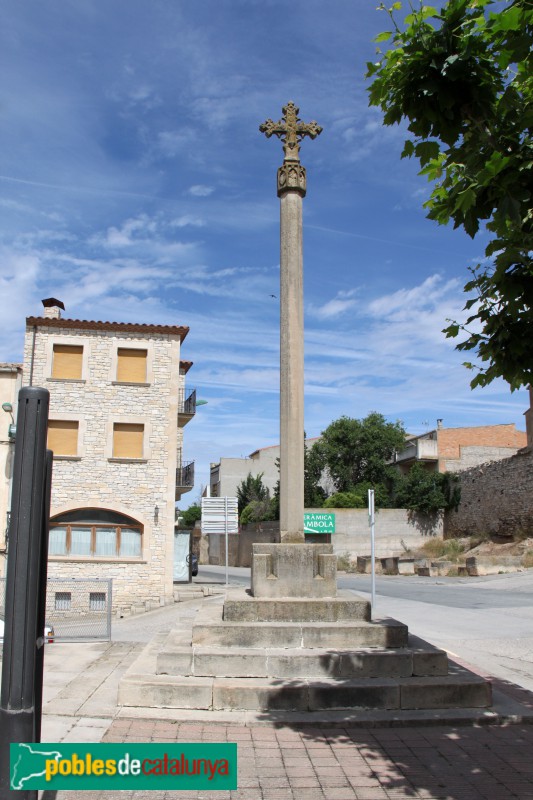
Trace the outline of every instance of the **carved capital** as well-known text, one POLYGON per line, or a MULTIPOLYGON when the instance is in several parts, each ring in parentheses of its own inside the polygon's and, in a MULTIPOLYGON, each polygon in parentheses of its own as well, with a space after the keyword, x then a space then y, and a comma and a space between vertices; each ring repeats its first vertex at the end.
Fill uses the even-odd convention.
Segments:
POLYGON ((306 171, 300 162, 296 162, 285 161, 282 166, 278 169, 277 176, 277 194, 279 196, 288 191, 298 191, 303 198, 306 193, 306 171))

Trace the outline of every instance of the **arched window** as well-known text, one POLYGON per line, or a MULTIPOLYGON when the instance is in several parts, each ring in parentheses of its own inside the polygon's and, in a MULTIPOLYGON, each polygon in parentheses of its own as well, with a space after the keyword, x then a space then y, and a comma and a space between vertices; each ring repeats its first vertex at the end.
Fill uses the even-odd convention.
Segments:
POLYGON ((141 558, 143 526, 133 518, 113 510, 96 508, 84 508, 67 512, 56 516, 50 520, 49 556, 63 556, 97 558, 141 558))

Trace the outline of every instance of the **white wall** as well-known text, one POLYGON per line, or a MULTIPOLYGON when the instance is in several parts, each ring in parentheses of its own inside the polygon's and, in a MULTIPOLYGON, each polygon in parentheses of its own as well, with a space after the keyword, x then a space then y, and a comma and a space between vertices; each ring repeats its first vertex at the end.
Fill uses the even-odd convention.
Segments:
MULTIPOLYGON (((375 524, 376 557, 381 557, 404 554, 406 550, 418 548, 431 537, 443 537, 442 515, 438 515, 434 520, 403 509, 382 509, 376 511, 375 524)), ((331 541, 334 547, 334 552, 339 555, 349 553, 354 557, 358 555, 363 556, 370 554, 370 530, 367 509, 323 509, 305 509, 309 513, 318 513, 331 512, 335 513, 335 527, 336 533, 331 535, 331 541)))

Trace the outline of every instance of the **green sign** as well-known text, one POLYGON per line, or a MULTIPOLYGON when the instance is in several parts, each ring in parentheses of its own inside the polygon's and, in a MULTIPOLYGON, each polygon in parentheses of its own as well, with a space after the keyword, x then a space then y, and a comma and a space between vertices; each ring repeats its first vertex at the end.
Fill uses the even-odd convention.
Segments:
POLYGON ((53 743, 19 743, 10 745, 11 789, 16 790, 123 790, 208 790, 213 791, 237 789, 237 743, 114 743, 79 744, 53 743))
POLYGON ((322 534, 335 533, 335 513, 304 513, 304 533, 322 534))

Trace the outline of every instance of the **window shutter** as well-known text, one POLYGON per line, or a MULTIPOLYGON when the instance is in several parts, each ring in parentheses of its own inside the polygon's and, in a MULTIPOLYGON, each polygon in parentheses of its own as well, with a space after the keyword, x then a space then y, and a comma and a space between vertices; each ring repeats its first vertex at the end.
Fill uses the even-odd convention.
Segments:
POLYGON ((81 379, 82 375, 82 368, 83 346, 75 346, 54 344, 53 349, 53 360, 52 377, 63 379, 81 379))
POLYGON ((55 420, 49 420, 48 425, 48 432, 47 447, 53 451, 54 455, 69 455, 73 456, 77 455, 78 449, 78 434, 79 424, 77 421, 55 420))
POLYGON ((115 423, 113 429, 113 456, 116 458, 143 458, 143 447, 144 425, 140 424, 115 423))
POLYGON ((117 382, 146 383, 146 374, 147 350, 120 348, 118 350, 117 375, 117 382))

